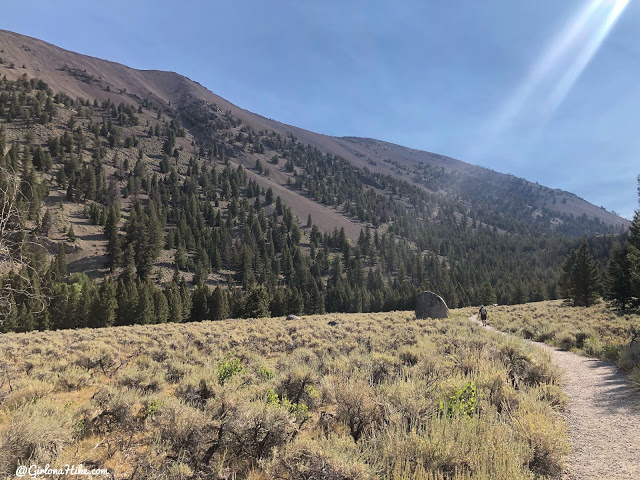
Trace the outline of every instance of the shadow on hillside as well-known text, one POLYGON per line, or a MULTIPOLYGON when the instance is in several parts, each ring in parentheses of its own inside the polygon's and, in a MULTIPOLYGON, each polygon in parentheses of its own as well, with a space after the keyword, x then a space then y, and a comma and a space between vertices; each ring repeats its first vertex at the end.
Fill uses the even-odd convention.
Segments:
POLYGON ((93 279, 102 277, 103 273, 105 258, 104 256, 97 255, 95 256, 91 256, 85 257, 69 262, 68 267, 69 273, 78 273, 83 272, 87 274, 87 276, 93 279))
POLYGON ((76 234, 76 237, 83 241, 89 242, 94 241, 102 241, 106 239, 105 235, 102 233, 98 233, 94 234, 76 234))

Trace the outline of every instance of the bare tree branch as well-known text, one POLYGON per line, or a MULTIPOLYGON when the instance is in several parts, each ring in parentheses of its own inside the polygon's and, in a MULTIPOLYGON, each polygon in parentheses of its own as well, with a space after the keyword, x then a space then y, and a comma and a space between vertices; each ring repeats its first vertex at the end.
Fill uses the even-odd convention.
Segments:
POLYGON ((0 324, 9 316, 13 314, 14 303, 10 300, 16 297, 27 298, 34 301, 41 307, 33 313, 41 313, 46 306, 46 298, 43 294, 34 292, 32 280, 40 275, 24 254, 30 250, 44 247, 35 241, 27 240, 29 233, 26 228, 26 219, 25 212, 28 211, 29 203, 22 190, 20 176, 9 166, 0 166, 0 324), (7 275, 11 273, 12 281, 7 280, 7 275))

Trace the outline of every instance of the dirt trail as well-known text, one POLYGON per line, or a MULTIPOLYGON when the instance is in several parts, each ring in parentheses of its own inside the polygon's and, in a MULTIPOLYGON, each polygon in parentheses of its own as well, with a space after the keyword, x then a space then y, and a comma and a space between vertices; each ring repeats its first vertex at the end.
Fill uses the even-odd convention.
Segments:
MULTIPOLYGON (((640 396, 624 373, 620 372, 614 364, 577 355, 573 353, 553 348, 541 343, 533 342, 550 352, 553 362, 564 371, 562 387, 569 399, 569 404, 565 414, 569 428, 571 451, 568 460, 567 470, 562 478, 566 480, 635 480, 640 479, 640 396)), ((481 325, 475 315, 469 318, 474 323, 481 325)), ((491 330, 498 331, 489 326, 491 330)))

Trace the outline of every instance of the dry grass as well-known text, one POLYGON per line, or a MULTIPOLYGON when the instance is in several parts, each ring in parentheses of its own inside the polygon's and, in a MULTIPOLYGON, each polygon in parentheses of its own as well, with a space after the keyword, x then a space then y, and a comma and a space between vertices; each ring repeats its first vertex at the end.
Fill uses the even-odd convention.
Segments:
POLYGON ((411 312, 304 317, 298 320, 258 319, 3 335, 0 344, 0 477, 13 475, 19 463, 51 464, 82 463, 109 469, 116 478, 374 479, 439 478, 519 479, 556 477, 567 452, 565 427, 557 411, 565 401, 557 386, 558 376, 545 353, 518 340, 508 339, 468 324, 465 311, 456 311, 449 320, 417 320, 411 312))
POLYGON ((575 351, 585 355, 611 361, 630 374, 633 381, 640 386, 640 337, 633 341, 633 331, 640 332, 640 317, 637 313, 633 314, 629 313, 623 314, 607 308, 605 304, 601 303, 588 307, 571 307, 560 301, 550 301, 511 306, 491 307, 489 314, 489 320, 492 325, 501 330, 567 350, 575 351))

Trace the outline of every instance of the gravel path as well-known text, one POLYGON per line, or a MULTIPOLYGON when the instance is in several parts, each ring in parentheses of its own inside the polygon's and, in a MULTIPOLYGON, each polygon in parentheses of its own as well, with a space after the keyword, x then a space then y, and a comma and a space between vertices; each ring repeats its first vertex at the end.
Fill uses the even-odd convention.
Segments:
MULTIPOLYGON (((531 342, 546 349, 551 353, 553 362, 564 371, 562 387, 569 399, 569 404, 565 414, 569 428, 571 451, 567 464, 567 470, 562 478, 566 480, 636 480, 640 479, 640 395, 635 389, 625 374, 618 370, 614 364, 577 355, 573 353, 553 348, 541 343, 531 342)), ((469 319, 481 326, 475 315, 469 319)))

